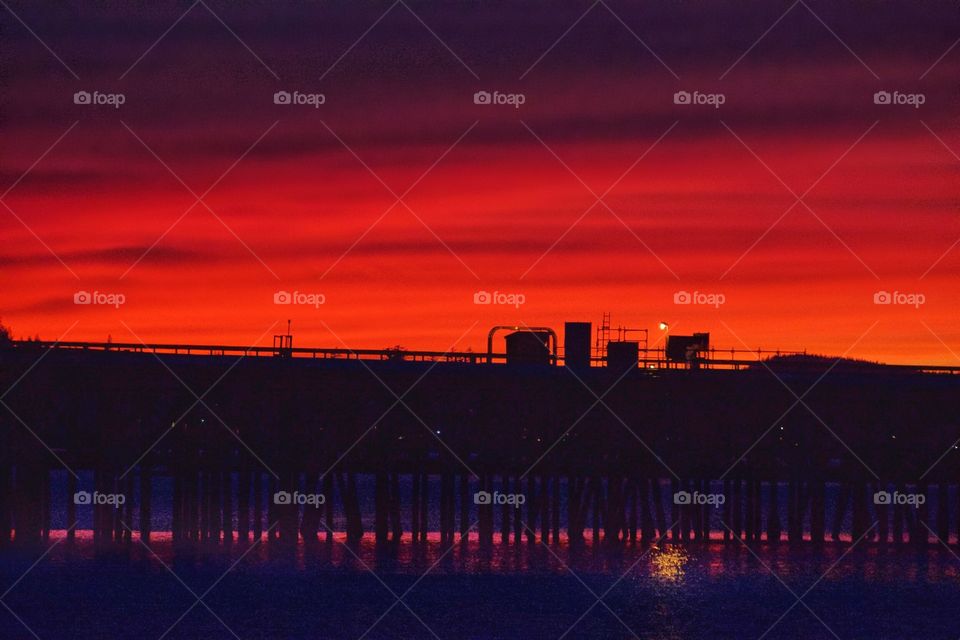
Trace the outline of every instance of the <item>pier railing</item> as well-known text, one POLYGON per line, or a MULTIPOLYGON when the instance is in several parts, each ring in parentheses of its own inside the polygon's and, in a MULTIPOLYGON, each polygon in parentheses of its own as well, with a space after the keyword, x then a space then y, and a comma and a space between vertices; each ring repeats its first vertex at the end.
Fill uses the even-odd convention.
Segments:
MULTIPOLYGON (((465 351, 410 350, 399 347, 380 349, 367 349, 191 344, 94 342, 82 341, 14 341, 14 346, 24 348, 116 352, 149 353, 159 355, 186 355, 216 357, 285 357, 327 360, 349 360, 458 363, 469 364, 504 364, 508 354, 465 351)), ((643 370, 706 369, 733 370, 756 369, 771 358, 807 356, 807 351, 789 351, 777 349, 724 349, 712 348, 687 361, 679 362, 668 359, 663 347, 640 349, 638 367, 643 370)), ((915 364, 864 365, 862 373, 884 372, 960 374, 960 366, 915 364)), ((592 357, 591 367, 603 367, 607 363, 604 358, 592 357)), ((562 353, 550 356, 552 364, 560 364, 565 361, 562 353)), ((808 366, 800 361, 793 366, 808 366)), ((789 367, 788 362, 779 366, 789 367)))

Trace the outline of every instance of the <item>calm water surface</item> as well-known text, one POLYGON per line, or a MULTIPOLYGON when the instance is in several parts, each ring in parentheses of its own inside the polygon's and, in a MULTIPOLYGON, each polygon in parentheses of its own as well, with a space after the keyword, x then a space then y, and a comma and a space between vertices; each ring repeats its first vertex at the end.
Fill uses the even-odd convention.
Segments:
POLYGON ((5 592, 0 609, 0 638, 401 638, 751 638, 958 638, 960 632, 960 559, 944 548, 925 551, 831 544, 820 550, 761 545, 751 550, 737 544, 572 549, 567 545, 520 544, 481 549, 475 542, 446 548, 434 540, 424 545, 403 544, 389 552, 377 551, 371 542, 351 550, 339 541, 281 549, 267 545, 175 549, 166 538, 152 542, 153 554, 135 540, 128 547, 98 553, 84 535, 75 544, 59 543, 37 562, 45 549, 0 552, 0 584, 5 592))

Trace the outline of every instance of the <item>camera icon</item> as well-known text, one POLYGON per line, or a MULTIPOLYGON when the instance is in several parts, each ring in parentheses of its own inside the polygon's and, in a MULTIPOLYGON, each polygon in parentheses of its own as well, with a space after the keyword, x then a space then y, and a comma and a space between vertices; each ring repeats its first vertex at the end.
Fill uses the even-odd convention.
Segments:
POLYGON ((92 101, 92 97, 90 93, 86 91, 78 91, 73 94, 73 100, 75 104, 82 105, 89 105, 92 101))
POLYGON ((90 505, 92 502, 92 497, 91 493, 85 491, 81 491, 75 493, 73 497, 74 504, 79 505, 90 505))
POLYGON ((673 298, 674 304, 678 304, 687 305, 692 303, 692 297, 690 293, 686 291, 678 291, 674 293, 673 298))
POLYGON ((273 298, 274 304, 283 305, 287 305, 292 304, 292 297, 290 293, 286 291, 281 290, 274 293, 273 298))
POLYGON ((691 104, 692 100, 692 97, 690 93, 686 91, 679 91, 675 92, 673 98, 674 104, 682 105, 691 104))
POLYGON ((490 92, 484 91, 479 91, 474 93, 473 98, 474 104, 481 105, 488 105, 492 103, 492 96, 490 92))
POLYGON ((290 492, 284 491, 279 491, 274 493, 273 500, 275 505, 288 505, 292 504, 292 496, 290 492))
POLYGON ((892 502, 892 497, 890 493, 886 491, 878 491, 874 493, 873 500, 875 505, 890 505, 892 502))
POLYGON ((492 504, 492 496, 489 492, 483 491, 474 493, 474 503, 478 505, 487 505, 492 504))
POLYGON ((290 92, 284 91, 275 92, 273 98, 274 104, 283 105, 292 104, 292 96, 290 92))
POLYGON ((692 497, 690 493, 686 491, 679 491, 674 493, 673 500, 675 505, 689 505, 692 501, 692 497))
POLYGON ((875 104, 880 105, 888 105, 892 103, 892 93, 885 91, 879 91, 874 94, 873 99, 875 104))
POLYGON ((83 305, 87 305, 91 304, 92 300, 91 294, 86 291, 76 291, 73 296, 74 304, 83 305))
POLYGON ((887 291, 876 291, 873 296, 873 300, 874 304, 881 305, 887 305, 892 304, 892 298, 891 294, 887 291))
POLYGON ((474 293, 473 298, 474 304, 483 305, 488 305, 492 303, 492 296, 488 291, 482 290, 474 293))

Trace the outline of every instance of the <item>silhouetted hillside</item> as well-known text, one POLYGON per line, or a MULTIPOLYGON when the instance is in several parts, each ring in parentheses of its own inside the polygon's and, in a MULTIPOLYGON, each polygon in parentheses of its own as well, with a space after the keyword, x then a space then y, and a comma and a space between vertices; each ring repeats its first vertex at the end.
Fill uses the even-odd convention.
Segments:
POLYGON ((812 354, 798 354, 790 355, 774 356, 751 366, 751 368, 764 368, 764 364, 772 370, 811 371, 825 371, 829 369, 836 371, 875 371, 883 369, 887 366, 882 363, 859 359, 843 358, 812 354))

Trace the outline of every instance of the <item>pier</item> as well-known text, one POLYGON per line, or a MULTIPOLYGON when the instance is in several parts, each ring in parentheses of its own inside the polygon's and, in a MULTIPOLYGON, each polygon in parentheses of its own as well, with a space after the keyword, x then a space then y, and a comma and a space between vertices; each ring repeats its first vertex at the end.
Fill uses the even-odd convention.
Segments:
POLYGON ((156 513, 170 514, 164 526, 175 542, 227 545, 263 540, 272 544, 329 543, 340 534, 350 543, 371 535, 378 544, 477 541, 482 544, 577 544, 725 543, 820 544, 863 540, 877 544, 960 545, 960 474, 957 367, 854 365, 836 360, 814 367, 805 359, 776 359, 775 354, 698 348, 692 357, 674 357, 664 349, 607 347, 603 354, 574 357, 572 340, 562 354, 536 330, 514 328, 503 353, 295 348, 283 338, 273 347, 20 342, 0 351, 0 388, 8 390, 0 418, 0 545, 37 543, 51 536, 51 512, 65 512, 72 540, 79 513, 92 512, 92 535, 98 544, 129 544, 133 537, 148 542, 157 529, 156 513))

